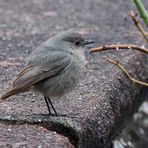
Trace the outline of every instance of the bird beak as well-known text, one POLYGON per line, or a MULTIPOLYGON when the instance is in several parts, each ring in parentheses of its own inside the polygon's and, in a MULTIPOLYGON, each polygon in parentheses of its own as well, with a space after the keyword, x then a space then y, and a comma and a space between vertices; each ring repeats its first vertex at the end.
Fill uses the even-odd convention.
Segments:
POLYGON ((96 42, 93 41, 85 41, 85 45, 88 45, 96 42))

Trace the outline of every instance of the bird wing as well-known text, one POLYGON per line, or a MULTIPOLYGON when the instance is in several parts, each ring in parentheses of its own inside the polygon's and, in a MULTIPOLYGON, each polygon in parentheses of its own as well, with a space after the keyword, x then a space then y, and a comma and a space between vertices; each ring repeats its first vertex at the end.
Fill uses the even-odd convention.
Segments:
POLYGON ((42 80, 53 77, 57 75, 70 65, 71 62, 71 58, 67 55, 69 54, 64 53, 59 51, 60 52, 55 51, 57 52, 51 52, 50 55, 46 54, 40 56, 39 55, 40 59, 37 59, 35 58, 29 62, 27 66, 23 69, 21 71, 17 76, 17 77, 13 83, 13 88, 18 89, 23 89, 28 88, 33 85, 37 83, 42 80))

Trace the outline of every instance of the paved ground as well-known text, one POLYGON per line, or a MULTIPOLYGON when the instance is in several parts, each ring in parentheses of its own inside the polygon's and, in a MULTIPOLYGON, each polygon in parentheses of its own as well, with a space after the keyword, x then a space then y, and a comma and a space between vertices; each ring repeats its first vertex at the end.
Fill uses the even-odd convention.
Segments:
MULTIPOLYGON (((87 38, 89 38, 97 40, 96 45, 101 45, 115 43, 123 43, 144 44, 138 32, 129 18, 128 14, 130 10, 135 8, 130 0, 125 1, 119 0, 107 0, 102 2, 101 0, 77 0, 73 1, 65 0, 27 0, 23 1, 17 0, 9 1, 11 0, 0 0, 0 83, 0 95, 10 86, 13 78, 23 66, 24 62, 24 58, 42 42, 53 35, 63 30, 80 27, 87 38)), ((108 68, 112 69, 110 73, 114 74, 115 67, 111 65, 104 67, 103 64, 107 64, 104 59, 108 56, 103 53, 97 54, 97 56, 93 55, 89 55, 86 51, 87 58, 90 63, 86 72, 85 78, 79 86, 78 88, 67 97, 66 101, 58 100, 55 105, 59 112, 70 115, 78 114, 82 107, 84 112, 87 114, 89 106, 93 108, 96 104, 89 100, 90 97, 94 97, 97 90, 103 84, 107 83, 105 74, 102 78, 97 78, 97 74, 101 74, 109 73, 108 68), (97 60, 100 55, 101 64, 99 66, 99 61, 97 60), (93 69, 100 71, 95 73, 94 73, 93 69), (96 63, 91 64, 91 62, 96 60, 96 63), (84 102, 82 98, 88 98, 84 102), (83 107, 86 106, 86 109, 83 107)), ((26 145, 26 147, 49 147, 49 141, 53 143, 52 139, 59 139, 61 146, 58 146, 59 142, 54 140, 54 144, 53 147, 73 147, 68 138, 64 136, 45 129, 37 125, 31 125, 25 124, 20 126, 14 125, 0 124, 0 131, 2 131, 0 137, 0 146, 7 147, 22 145, 26 145), (17 132, 17 134, 13 134, 17 132)), ((32 94, 33 93, 27 93, 9 98, 7 101, 0 104, 0 114, 3 115, 10 114, 23 115, 42 114, 46 114, 47 110, 43 98, 32 94)), ((115 58, 122 57, 121 61, 123 62, 124 60, 123 56, 127 57, 125 63, 128 63, 128 59, 133 56, 133 51, 125 51, 121 52, 109 51, 110 56, 115 58)), ((141 138, 147 143, 148 139, 141 138)), ((145 0, 146 6, 148 6, 147 0, 145 0)), ((138 61, 137 63, 133 63, 133 65, 138 65, 138 61)), ((148 116, 146 113, 146 119, 148 116)))

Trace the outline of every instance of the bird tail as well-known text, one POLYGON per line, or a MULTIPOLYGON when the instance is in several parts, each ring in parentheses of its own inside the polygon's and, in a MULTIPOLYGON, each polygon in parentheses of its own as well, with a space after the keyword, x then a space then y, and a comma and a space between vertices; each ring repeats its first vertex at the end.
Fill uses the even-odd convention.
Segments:
POLYGON ((22 92, 24 92, 19 89, 13 88, 9 90, 0 97, 1 102, 3 100, 4 100, 9 97, 16 94, 17 94, 22 92))

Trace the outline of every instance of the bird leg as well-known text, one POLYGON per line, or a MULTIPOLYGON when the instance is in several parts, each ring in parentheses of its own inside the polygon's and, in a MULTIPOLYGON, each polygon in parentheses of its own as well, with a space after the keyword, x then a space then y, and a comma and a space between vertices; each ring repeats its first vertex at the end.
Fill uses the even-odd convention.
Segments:
POLYGON ((49 97, 45 97, 44 96, 45 100, 49 113, 50 116, 51 114, 50 106, 51 106, 56 116, 58 117, 58 115, 49 97))
POLYGON ((49 104, 47 99, 49 98, 45 97, 44 98, 49 112, 49 115, 51 115, 51 112, 49 104))

